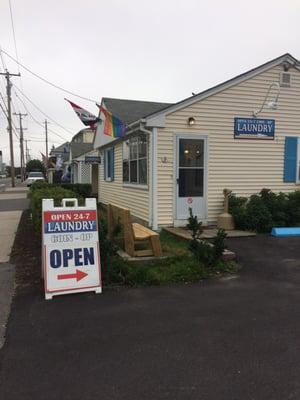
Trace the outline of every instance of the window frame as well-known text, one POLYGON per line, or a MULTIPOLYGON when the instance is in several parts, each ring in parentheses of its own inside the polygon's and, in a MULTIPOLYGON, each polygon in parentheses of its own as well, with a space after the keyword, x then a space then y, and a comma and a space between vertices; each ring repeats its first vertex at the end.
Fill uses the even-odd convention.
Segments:
POLYGON ((122 154, 122 176, 123 186, 133 187, 140 188, 148 188, 148 153, 149 145, 148 136, 144 133, 139 133, 132 136, 123 141, 122 154), (146 163, 146 182, 140 183, 140 161, 145 159, 146 163), (140 157, 140 141, 141 137, 144 137, 146 141, 146 147, 145 156, 140 157), (131 163, 136 161, 136 168, 137 182, 131 181, 131 163), (136 142, 136 157, 131 158, 131 146, 135 140, 136 142), (128 180, 124 180, 124 167, 125 161, 128 165, 128 180), (128 146, 127 154, 128 152, 128 158, 124 159, 124 152, 125 146, 128 146))
POLYGON ((104 150, 104 179, 106 182, 110 182, 114 181, 114 147, 110 147, 104 150), (110 157, 110 161, 112 165, 109 167, 108 163, 109 161, 108 153, 111 153, 110 157))

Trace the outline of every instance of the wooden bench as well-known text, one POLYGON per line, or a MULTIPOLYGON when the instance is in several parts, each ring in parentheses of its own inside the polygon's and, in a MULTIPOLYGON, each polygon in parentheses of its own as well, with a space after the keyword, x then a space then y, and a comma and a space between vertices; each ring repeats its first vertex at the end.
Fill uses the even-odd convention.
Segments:
POLYGON ((124 243, 124 249, 126 253, 133 257, 146 256, 161 256, 162 253, 159 234, 144 226, 138 223, 132 223, 129 209, 120 207, 109 203, 107 208, 108 224, 108 231, 109 239, 112 240, 114 235, 115 229, 119 224, 122 228, 124 243), (150 245, 150 249, 140 250, 136 249, 137 243, 146 242, 148 241, 150 245))

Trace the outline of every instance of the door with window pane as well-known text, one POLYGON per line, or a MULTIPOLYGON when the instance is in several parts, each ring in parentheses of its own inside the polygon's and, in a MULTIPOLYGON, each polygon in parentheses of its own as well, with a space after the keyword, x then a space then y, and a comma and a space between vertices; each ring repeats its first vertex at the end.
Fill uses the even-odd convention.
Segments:
POLYGON ((206 146, 206 140, 203 138, 191 138, 177 137, 177 169, 176 184, 177 188, 176 211, 176 220, 186 220, 189 216, 189 207, 192 208, 194 215, 197 215, 201 219, 206 218, 205 190, 206 146))

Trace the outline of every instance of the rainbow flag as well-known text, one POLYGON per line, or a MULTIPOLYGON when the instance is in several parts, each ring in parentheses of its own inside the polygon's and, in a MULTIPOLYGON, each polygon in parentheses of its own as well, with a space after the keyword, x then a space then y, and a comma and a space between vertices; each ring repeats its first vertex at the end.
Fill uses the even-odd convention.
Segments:
POLYGON ((110 112, 101 106, 99 104, 100 111, 104 113, 105 117, 104 134, 108 135, 114 138, 120 138, 124 136, 125 136, 125 129, 126 127, 124 123, 110 112))

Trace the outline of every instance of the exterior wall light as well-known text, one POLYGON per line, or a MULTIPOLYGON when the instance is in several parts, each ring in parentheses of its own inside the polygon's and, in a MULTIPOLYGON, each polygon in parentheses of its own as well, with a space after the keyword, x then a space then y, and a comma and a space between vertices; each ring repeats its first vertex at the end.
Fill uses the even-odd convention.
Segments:
POLYGON ((189 117, 188 120, 188 125, 191 126, 195 124, 195 122, 196 122, 194 117, 189 117))
POLYGON ((269 109, 276 110, 278 106, 278 100, 280 92, 280 86, 278 83, 274 82, 275 83, 271 83, 269 87, 266 95, 263 102, 261 108, 253 112, 253 117, 256 118, 257 118, 258 114, 260 114, 263 110, 265 106, 269 109), (276 88, 277 92, 276 97, 270 101, 267 102, 268 97, 272 88, 276 88))

